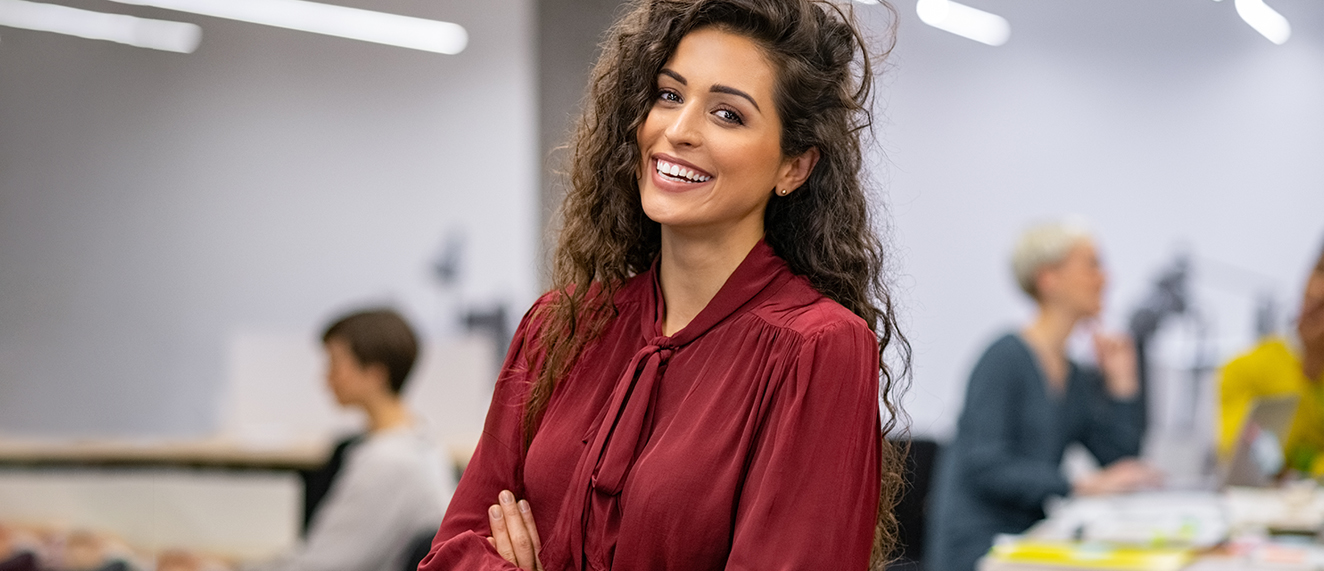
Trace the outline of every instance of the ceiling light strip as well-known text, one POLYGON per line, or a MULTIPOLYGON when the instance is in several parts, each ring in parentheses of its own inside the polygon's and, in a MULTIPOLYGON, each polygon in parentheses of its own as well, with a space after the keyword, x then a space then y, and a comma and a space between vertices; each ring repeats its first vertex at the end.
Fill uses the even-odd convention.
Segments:
POLYGON ((1010 37, 1010 27, 1008 21, 1003 17, 949 0, 918 0, 916 8, 917 14, 924 23, 936 28, 992 46, 1002 46, 1010 37))
POLYGON ((201 38, 201 29, 195 24, 142 18, 125 15, 111 14, 73 8, 65 6, 22 0, 0 0, 0 26, 71 35, 88 39, 108 41, 140 47, 182 53, 192 53, 197 47, 201 38))
POLYGON ((1234 0, 1235 8, 1239 16, 1255 30, 1275 44, 1283 44, 1291 37, 1291 26, 1287 19, 1268 5, 1262 0, 1234 0))
POLYGON ((300 0, 111 0, 120 3, 148 6, 358 40, 445 54, 459 54, 467 46, 468 34, 459 24, 300 0))

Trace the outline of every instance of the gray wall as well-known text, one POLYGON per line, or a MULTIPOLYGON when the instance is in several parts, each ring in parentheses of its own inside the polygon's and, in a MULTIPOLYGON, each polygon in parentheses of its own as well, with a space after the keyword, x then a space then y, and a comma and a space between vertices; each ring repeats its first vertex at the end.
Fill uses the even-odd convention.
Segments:
POLYGON ((469 48, 453 57, 171 12, 88 1, 68 5, 199 23, 205 32, 197 53, 182 55, 24 30, 0 28, 0 431, 15 433, 185 435, 215 429, 218 395, 228 373, 227 351, 235 338, 255 332, 314 336, 335 311, 364 302, 396 303, 432 338, 453 333, 456 307, 506 303, 522 312, 536 292, 537 159, 532 2, 524 0, 409 2, 360 0, 344 4, 462 23, 470 34, 469 48), (462 280, 444 288, 428 269, 447 235, 467 237, 462 280))

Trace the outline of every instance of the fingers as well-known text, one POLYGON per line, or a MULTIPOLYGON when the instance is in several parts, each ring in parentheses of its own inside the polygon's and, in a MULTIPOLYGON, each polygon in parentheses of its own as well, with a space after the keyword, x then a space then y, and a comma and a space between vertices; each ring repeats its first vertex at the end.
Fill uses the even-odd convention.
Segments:
POLYGON ((1073 492, 1077 495, 1084 496, 1132 492, 1160 486, 1163 480, 1162 473, 1143 462, 1133 458, 1128 458, 1114 462, 1099 472, 1086 477, 1073 483, 1073 492))
POLYGON ((1134 397, 1139 392, 1138 366, 1135 348, 1129 337, 1122 335, 1108 335, 1095 334, 1095 349, 1099 367, 1103 373, 1108 391, 1114 398, 1126 400, 1134 397))
POLYGON ((1147 488, 1159 487, 1163 480, 1163 474, 1145 463, 1135 459, 1125 459, 1110 465, 1104 472, 1111 492, 1129 492, 1147 488))
POLYGON ((489 523, 493 534, 491 540, 498 553, 509 562, 519 566, 507 527, 504 512, 499 505, 493 505, 488 509, 489 523))
POLYGON ((1134 353, 1134 347, 1129 337, 1120 334, 1114 335, 1095 334, 1095 341, 1096 351, 1100 360, 1104 359, 1108 356, 1129 356, 1134 353))
POLYGON ((543 571, 543 559, 539 556, 543 551, 543 539, 538 537, 538 522, 534 522, 534 506, 528 505, 528 499, 520 499, 519 504, 519 513, 523 515, 524 519, 524 526, 528 531, 528 539, 534 543, 534 571, 543 571))
POLYGON ((1146 464, 1142 464, 1143 471, 1138 474, 1139 479, 1138 483, 1140 487, 1151 488, 1162 486, 1165 479, 1164 473, 1146 464))
POLYGON ((1091 334, 1092 341, 1097 355, 1101 360, 1104 353, 1106 353, 1107 347, 1106 349, 1107 338, 1100 332, 1096 331, 1091 334))
POLYGON ((1094 339, 1094 346, 1097 359, 1101 367, 1105 367, 1113 361, 1116 357, 1120 348, 1118 340, 1114 337, 1101 334, 1095 334, 1094 339))
POLYGON ((541 551, 541 543, 531 509, 531 507, 527 500, 519 500, 518 507, 524 521, 532 543, 534 552, 536 553, 541 551))
POLYGON ((537 555, 541 550, 541 541, 538 535, 530 504, 525 500, 516 501, 514 496, 509 490, 503 490, 498 497, 498 504, 490 506, 488 512, 490 528, 493 535, 486 539, 504 559, 522 569, 533 571, 541 571, 542 567, 537 555))
POLYGON ((510 493, 510 490, 504 490, 497 496, 501 503, 501 509, 506 521, 506 529, 510 534, 510 543, 515 551, 516 564, 522 569, 527 569, 532 571, 538 558, 533 549, 533 538, 529 536, 529 526, 524 520, 524 514, 520 513, 519 505, 515 500, 515 494, 510 493))

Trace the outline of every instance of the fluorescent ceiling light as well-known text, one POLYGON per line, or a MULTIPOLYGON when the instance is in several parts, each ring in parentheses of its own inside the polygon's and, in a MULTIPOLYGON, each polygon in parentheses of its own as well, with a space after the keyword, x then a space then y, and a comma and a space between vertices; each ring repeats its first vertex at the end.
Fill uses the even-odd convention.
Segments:
POLYGON ((1259 33, 1274 43, 1280 45, 1287 41, 1291 34, 1291 28, 1287 19, 1267 5, 1263 0, 1235 0, 1234 4, 1237 12, 1243 20, 1259 33))
POLYGON ((466 46, 468 38, 466 30, 458 24, 300 0, 111 0, 120 3, 149 6, 290 29, 446 54, 459 54, 466 46))
POLYGON ((140 47, 183 53, 192 53, 199 45, 202 30, 194 24, 141 18, 124 15, 110 14, 24 0, 0 0, 0 26, 4 26, 71 35, 84 38, 115 42, 140 47))
POLYGON ((1001 46, 1009 39, 1010 27, 1006 18, 948 0, 918 0, 916 10, 921 21, 936 28, 992 46, 1001 46))

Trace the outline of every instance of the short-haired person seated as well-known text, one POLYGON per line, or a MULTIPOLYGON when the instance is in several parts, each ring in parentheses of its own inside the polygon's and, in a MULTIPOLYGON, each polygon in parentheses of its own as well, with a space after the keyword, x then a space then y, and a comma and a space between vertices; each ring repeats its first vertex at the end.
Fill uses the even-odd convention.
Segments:
POLYGON ((1292 395, 1298 396, 1296 412, 1288 434, 1282 443, 1286 468, 1316 477, 1324 475, 1324 250, 1321 251, 1307 279, 1295 331, 1288 335, 1267 338, 1252 349, 1228 362, 1222 369, 1219 386, 1220 415, 1219 420, 1219 451, 1225 460, 1231 455, 1242 424, 1253 402, 1259 398, 1292 395))
POLYGON ((262 571, 399 571, 415 536, 422 530, 437 528, 448 501, 450 480, 436 447, 424 434, 400 397, 419 348, 413 331, 400 315, 386 308, 351 313, 329 326, 322 337, 328 361, 327 382, 339 405, 363 410, 368 420, 368 432, 343 450, 343 463, 311 518, 305 541, 283 557, 249 567, 262 571))
POLYGON ((1037 226, 1024 233, 1016 247, 1012 264, 1019 285, 1039 306, 1035 320, 1019 331, 1004 334, 987 349, 972 371, 956 435, 939 460, 933 510, 926 546, 925 567, 937 571, 972 571, 1000 533, 1020 533, 1045 516, 1042 506, 1049 496, 1086 495, 1128 491, 1159 483, 1157 473, 1133 458, 1140 452, 1143 412, 1134 347, 1126 338, 1094 335, 1099 370, 1078 364, 1067 358, 1066 343, 1078 323, 1099 315, 1105 279, 1092 238, 1085 231, 1068 224, 1056 223, 1037 226), (1105 468, 1072 483, 1061 471, 1062 456, 1070 443, 1083 444, 1105 468))

